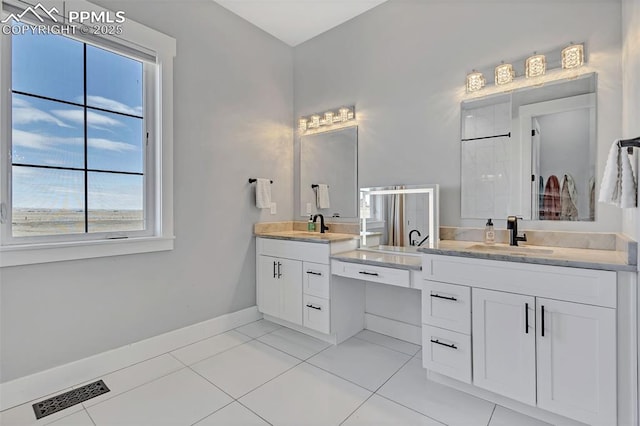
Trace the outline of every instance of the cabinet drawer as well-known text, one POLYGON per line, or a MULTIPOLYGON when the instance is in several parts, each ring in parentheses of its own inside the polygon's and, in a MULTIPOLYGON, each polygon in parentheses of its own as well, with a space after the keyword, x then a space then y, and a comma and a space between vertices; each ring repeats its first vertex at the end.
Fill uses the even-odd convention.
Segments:
POLYGON ((467 383, 471 383, 471 361, 472 357, 471 346, 471 336, 426 325, 422 326, 422 351, 423 367, 428 369, 467 383))
POLYGON ((330 304, 328 299, 320 298, 305 294, 303 297, 303 326, 327 334, 330 332, 330 304))
POLYGON ((329 265, 307 262, 303 262, 303 292, 306 294, 327 299, 330 297, 330 278, 329 265))
POLYGON ((423 279, 449 283, 466 285, 494 290, 512 292, 614 308, 616 307, 616 272, 576 268, 468 258, 463 257, 436 255, 423 255, 423 279))
POLYGON ((258 254, 304 261, 327 264, 329 263, 329 244, 317 243, 313 243, 265 238, 257 238, 256 241, 258 254))
POLYGON ((429 325, 439 327, 467 334, 470 334, 471 328, 471 287, 436 282, 432 281, 424 281, 422 296, 422 323, 429 325))
POLYGON ((353 263, 342 262, 333 260, 332 263, 332 274, 338 275, 351 278, 392 285, 403 287, 410 287, 410 271, 402 269, 365 265, 353 263))

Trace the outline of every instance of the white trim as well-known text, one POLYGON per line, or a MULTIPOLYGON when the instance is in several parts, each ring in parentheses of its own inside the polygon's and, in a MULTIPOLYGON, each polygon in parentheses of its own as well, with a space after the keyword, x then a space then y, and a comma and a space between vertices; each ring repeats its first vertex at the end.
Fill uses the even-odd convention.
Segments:
POLYGON ((418 345, 422 346, 422 326, 411 324, 392 319, 387 318, 369 313, 365 313, 365 329, 418 345))
POLYGON ((70 387, 146 360, 257 320, 262 318, 255 305, 248 308, 221 316, 128 345, 14 380, 0 384, 0 411, 28 402, 70 387))

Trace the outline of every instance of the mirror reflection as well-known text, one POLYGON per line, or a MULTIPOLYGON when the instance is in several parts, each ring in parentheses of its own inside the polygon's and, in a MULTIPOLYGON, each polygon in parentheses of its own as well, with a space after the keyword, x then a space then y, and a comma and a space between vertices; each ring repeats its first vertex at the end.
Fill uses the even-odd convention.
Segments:
POLYGON ((357 187, 357 126, 353 126, 336 130, 301 136, 300 187, 301 215, 305 216, 320 213, 326 217, 343 218, 358 218, 357 187))
POLYGON ((461 106, 461 191, 462 217, 478 219, 503 219, 512 214, 535 220, 595 221, 596 115, 596 73, 591 73, 572 80, 565 80, 517 90, 513 92, 463 102, 461 106))
POLYGON ((438 185, 423 185, 421 186, 398 186, 367 188, 360 188, 360 216, 361 246, 366 247, 394 247, 403 248, 434 247, 439 238, 438 209, 438 185))

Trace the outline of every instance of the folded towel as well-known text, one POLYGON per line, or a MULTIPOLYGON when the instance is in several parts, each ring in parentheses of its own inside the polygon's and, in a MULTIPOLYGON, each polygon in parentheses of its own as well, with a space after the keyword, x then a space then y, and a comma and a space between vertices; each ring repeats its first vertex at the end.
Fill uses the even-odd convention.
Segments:
POLYGON ((258 178, 256 184, 256 208, 271 208, 271 183, 270 179, 262 178, 258 178))
POLYGON ((637 182, 632 169, 629 157, 618 144, 618 139, 611 146, 602 181, 600 189, 599 202, 612 204, 622 208, 633 208, 637 206, 637 182))
POLYGON ((328 185, 324 184, 319 184, 316 190, 316 207, 319 209, 326 209, 330 208, 329 189, 328 185))
POLYGON ((577 197, 577 192, 574 180, 569 174, 565 174, 563 180, 561 192, 561 220, 578 220, 577 197))

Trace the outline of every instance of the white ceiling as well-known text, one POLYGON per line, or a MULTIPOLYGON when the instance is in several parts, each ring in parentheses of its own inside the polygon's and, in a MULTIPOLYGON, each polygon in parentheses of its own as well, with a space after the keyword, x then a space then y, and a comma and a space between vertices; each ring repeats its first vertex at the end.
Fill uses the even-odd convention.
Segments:
POLYGON ((291 46, 295 46, 347 21, 382 3, 387 0, 214 0, 219 4, 229 10, 291 46))

